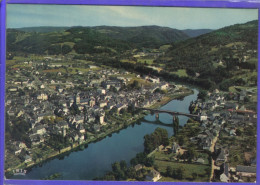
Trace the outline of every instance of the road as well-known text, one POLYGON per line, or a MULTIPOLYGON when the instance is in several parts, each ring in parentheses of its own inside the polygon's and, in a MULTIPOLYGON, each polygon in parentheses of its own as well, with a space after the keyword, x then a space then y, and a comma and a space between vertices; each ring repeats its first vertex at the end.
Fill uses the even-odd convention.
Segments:
MULTIPOLYGON (((211 171, 210 178, 210 182, 212 182, 214 176, 215 162, 212 157, 211 160, 211 171)), ((213 139, 212 144, 210 148, 210 152, 213 152, 211 153, 215 152, 215 145, 218 139, 219 135, 219 132, 216 137, 213 139)))

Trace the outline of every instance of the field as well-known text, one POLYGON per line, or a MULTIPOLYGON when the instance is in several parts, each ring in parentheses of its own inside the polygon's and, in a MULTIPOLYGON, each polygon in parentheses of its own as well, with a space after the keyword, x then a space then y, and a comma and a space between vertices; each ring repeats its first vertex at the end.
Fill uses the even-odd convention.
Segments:
POLYGON ((154 60, 155 59, 138 59, 137 62, 142 63, 149 64, 147 65, 152 65, 154 60))
MULTIPOLYGON (((167 166, 169 166, 173 168, 174 169, 183 168, 184 172, 183 175, 183 179, 182 179, 180 180, 187 181, 187 180, 191 181, 195 181, 202 182, 208 181, 209 177, 208 175, 210 170, 210 167, 206 165, 192 164, 175 162, 171 161, 167 161, 159 160, 156 159, 155 161, 155 165, 157 165, 160 173, 166 173, 167 166), (195 173, 197 174, 197 178, 193 180, 192 174, 195 173)), ((179 180, 181 179, 174 179, 170 177, 165 177, 160 180, 161 181, 181 181, 179 180)))
POLYGON ((175 72, 170 72, 173 74, 175 74, 179 76, 180 77, 188 77, 188 74, 187 74, 185 69, 179 69, 179 70, 175 72))

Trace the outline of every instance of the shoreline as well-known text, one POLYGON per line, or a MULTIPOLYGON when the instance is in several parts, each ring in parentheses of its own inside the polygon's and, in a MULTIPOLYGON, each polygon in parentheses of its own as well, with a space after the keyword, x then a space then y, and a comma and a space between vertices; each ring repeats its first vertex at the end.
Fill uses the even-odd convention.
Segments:
MULTIPOLYGON (((58 157, 63 157, 71 153, 71 152, 85 150, 83 149, 87 148, 88 144, 94 143, 102 140, 117 132, 126 128, 132 124, 138 122, 138 121, 143 119, 147 113, 147 112, 142 111, 144 112, 139 113, 135 118, 125 124, 120 125, 119 127, 106 134, 101 134, 91 139, 87 139, 87 140, 81 143, 75 143, 68 147, 64 148, 59 151, 54 152, 45 157, 41 160, 36 162, 32 161, 32 162, 26 164, 22 163, 16 167, 9 169, 8 168, 5 172, 6 176, 9 177, 7 176, 13 177, 13 175, 12 171, 16 169, 21 169, 23 166, 23 169, 30 171, 35 166, 44 164, 44 163, 49 161, 58 157), (82 146, 84 147, 82 150, 82 146)), ((188 87, 186 87, 184 93, 179 94, 181 93, 176 94, 168 93, 164 96, 160 102, 157 102, 148 107, 150 108, 158 108, 163 106, 173 100, 180 99, 181 99, 194 93, 194 91, 188 87)))

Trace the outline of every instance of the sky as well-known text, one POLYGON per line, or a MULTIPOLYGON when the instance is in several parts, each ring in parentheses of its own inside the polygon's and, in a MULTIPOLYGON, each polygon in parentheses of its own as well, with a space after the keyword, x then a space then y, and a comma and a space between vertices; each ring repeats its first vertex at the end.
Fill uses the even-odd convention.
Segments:
POLYGON ((117 6, 101 6, 79 5, 42 5, 10 4, 7 7, 7 28, 35 27, 40 26, 98 26, 102 25, 113 26, 133 26, 156 25, 179 29, 216 29, 239 23, 244 23, 249 21, 258 19, 258 13, 257 9, 234 9, 200 8, 186 8, 164 7, 117 6))

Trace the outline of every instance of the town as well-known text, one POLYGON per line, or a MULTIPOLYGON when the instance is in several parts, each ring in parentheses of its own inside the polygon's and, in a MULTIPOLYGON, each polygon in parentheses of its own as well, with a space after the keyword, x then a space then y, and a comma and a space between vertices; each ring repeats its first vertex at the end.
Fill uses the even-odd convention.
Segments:
MULTIPOLYGON (((168 83, 157 77, 136 74, 126 71, 104 66, 96 66, 90 61, 81 61, 71 64, 68 60, 49 56, 33 61, 17 62, 9 68, 6 84, 6 112, 7 130, 6 155, 7 159, 6 170, 29 167, 43 160, 70 150, 83 144, 95 141, 127 126, 145 115, 143 111, 137 111, 134 107, 150 107, 158 103, 168 94, 182 95, 188 89, 184 86, 168 83), (8 124, 18 126, 17 130, 8 131, 8 124), (11 131, 12 136, 8 135, 11 131)), ((177 134, 171 140, 172 146, 158 147, 157 151, 152 156, 164 155, 170 160, 186 163, 188 159, 184 157, 188 151, 187 147, 191 145, 203 155, 194 155, 188 163, 203 164, 211 164, 210 181, 230 182, 247 181, 254 181, 256 174, 255 158, 256 154, 256 134, 255 130, 257 122, 256 112, 246 109, 243 104, 248 98, 255 94, 256 88, 252 88, 235 93, 221 92, 217 90, 199 95, 198 99, 190 104, 190 114, 199 115, 199 119, 193 121, 199 123, 193 134, 184 136, 180 139, 177 134), (243 137, 249 138, 251 142, 245 142, 243 150, 232 143, 243 137), (173 152, 169 154, 163 154, 168 148, 173 152), (239 155, 237 151, 245 151, 239 155), (210 155, 204 153, 210 150, 210 155)), ((160 173, 154 169, 155 176, 146 178, 155 181, 159 180, 160 173)))
POLYGON ((181 90, 182 86, 174 86, 159 79, 146 76, 140 77, 140 75, 132 74, 126 71, 120 71, 116 69, 102 68, 92 65, 87 66, 91 70, 83 72, 68 65, 64 64, 53 63, 53 61, 60 62, 58 58, 45 57, 43 62, 33 62, 31 61, 15 64, 24 66, 21 68, 12 68, 7 77, 6 86, 7 92, 6 99, 7 143, 6 158, 13 157, 17 160, 7 160, 6 168, 9 169, 8 163, 10 162, 17 165, 21 162, 27 166, 45 157, 56 150, 60 153, 65 152, 68 148, 92 141, 105 136, 128 125, 144 115, 135 114, 133 107, 136 105, 143 107, 147 107, 157 103, 162 99, 166 91, 173 93, 182 94, 181 90), (67 72, 56 72, 54 71, 71 70, 77 70, 77 73, 69 76, 67 72), (12 125, 19 125, 18 130, 8 130, 8 124, 12 125), (12 132, 12 136, 8 135, 8 131, 12 132), (55 78, 48 75, 55 75, 55 78), (84 78, 86 81, 79 81, 84 78))
MULTIPOLYGON (((130 161, 133 168, 129 168, 125 172, 126 175, 132 170, 134 174, 127 177, 140 180, 157 181, 179 181, 188 180, 202 182, 202 181, 219 182, 255 182, 256 178, 256 134, 257 116, 256 112, 247 109, 241 104, 244 100, 244 96, 250 95, 255 89, 250 89, 243 91, 239 94, 232 94, 216 90, 211 93, 208 93, 194 102, 191 101, 190 108, 191 115, 199 115, 199 120, 194 120, 190 119, 182 129, 174 134, 167 142, 163 141, 158 141, 147 149, 148 145, 144 145, 146 146, 144 154, 148 153, 147 158, 140 160, 140 154, 130 161)), ((120 176, 117 171, 114 171, 115 162, 112 167, 116 180, 125 177, 120 176)), ((145 136, 145 143, 149 142, 153 143, 153 134, 149 136, 145 136), (149 137, 152 141, 146 141, 149 137)), ((111 180, 111 173, 107 173, 103 180, 111 180)), ((121 166, 124 162, 120 161, 121 166)))
MULTIPOLYGON (((6 179, 54 180, 94 180, 117 181, 200 182, 256 182, 257 128, 258 34, 258 11, 253 9, 247 11, 235 9, 225 11, 240 11, 239 18, 234 17, 232 22, 219 21, 222 13, 212 14, 211 19, 212 24, 202 23, 200 19, 204 10, 187 9, 198 21, 194 29, 185 29, 192 27, 190 16, 179 27, 172 22, 177 19, 173 13, 178 12, 166 8, 161 9, 163 17, 151 19, 154 15, 143 7, 139 7, 138 19, 131 19, 133 23, 130 27, 119 12, 128 12, 128 7, 119 6, 105 10, 106 14, 102 14, 102 7, 82 6, 78 18, 84 18, 83 22, 76 23, 73 19, 71 26, 54 27, 39 23, 34 28, 20 20, 15 22, 23 23, 6 29, 7 40, 5 69, 5 175, 6 179), (84 13, 94 11, 93 20, 101 19, 94 24, 86 23, 89 17, 84 13), (119 23, 102 20, 112 12, 116 16, 110 19, 119 23), (150 23, 143 17, 149 17, 150 23), (241 18, 250 16, 247 20, 241 18)), ((44 15, 51 8, 47 5, 38 9, 44 15)), ((67 12, 63 6, 52 6, 60 12, 67 12)), ((64 24, 57 20, 53 25, 64 24)))

